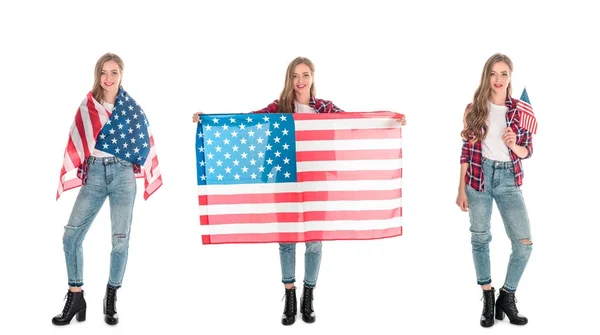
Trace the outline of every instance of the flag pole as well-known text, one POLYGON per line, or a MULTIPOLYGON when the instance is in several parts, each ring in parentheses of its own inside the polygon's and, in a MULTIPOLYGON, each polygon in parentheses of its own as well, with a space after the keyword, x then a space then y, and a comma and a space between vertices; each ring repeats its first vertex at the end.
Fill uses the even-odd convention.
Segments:
MULTIPOLYGON (((513 114, 509 122, 509 127, 512 122, 514 117, 514 116, 516 113, 513 113, 513 114)), ((524 86, 524 90, 525 92, 526 88, 527 85, 524 86)))

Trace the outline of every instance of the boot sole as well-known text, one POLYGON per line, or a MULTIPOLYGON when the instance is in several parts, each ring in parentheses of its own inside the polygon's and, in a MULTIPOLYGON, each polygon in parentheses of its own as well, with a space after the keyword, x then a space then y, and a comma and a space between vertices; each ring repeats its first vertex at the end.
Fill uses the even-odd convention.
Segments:
POLYGON ((312 320, 308 319, 308 320, 303 317, 302 316, 302 320, 306 323, 312 324, 313 323, 316 321, 316 318, 312 320))
MULTIPOLYGON (((68 325, 70 324, 72 320, 71 320, 67 322, 59 322, 52 320, 52 324, 56 325, 57 326, 61 326, 68 325)), ((79 322, 84 322, 85 320, 85 319, 83 320, 76 320, 79 322)))
POLYGON ((524 322, 520 321, 515 321, 511 319, 508 316, 504 311, 500 309, 499 311, 497 307, 496 306, 496 310, 495 319, 498 320, 503 321, 506 316, 509 320, 511 324, 518 325, 526 325, 528 322, 528 320, 524 322))
POLYGON ((281 321, 282 325, 287 326, 293 325, 294 324, 296 320, 294 319, 292 322, 288 323, 283 322, 282 320, 282 323, 281 321))
MULTIPOLYGON (((82 308, 84 309, 80 310, 74 314, 75 319, 79 322, 84 322, 86 319, 86 308, 82 308)), ((67 321, 62 322, 58 321, 55 321, 55 319, 52 319, 52 323, 55 325, 60 326, 69 325, 71 322, 73 318, 73 317, 67 321)))
POLYGON ((529 322, 523 322, 525 323, 521 322, 514 322, 511 320, 510 319, 510 323, 516 325, 525 325, 529 322))
POLYGON ((116 321, 109 321, 109 320, 105 318, 105 323, 109 325, 114 325, 118 324, 118 320, 116 321))
POLYGON ((481 326, 485 328, 488 328, 493 326, 494 324, 494 322, 492 322, 492 323, 488 325, 482 324, 480 323, 481 326))

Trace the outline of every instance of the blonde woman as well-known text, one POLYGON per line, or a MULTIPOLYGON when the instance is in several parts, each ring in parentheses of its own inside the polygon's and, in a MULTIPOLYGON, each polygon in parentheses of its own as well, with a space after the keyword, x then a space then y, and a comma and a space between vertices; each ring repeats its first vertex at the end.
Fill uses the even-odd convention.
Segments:
MULTIPOLYGON (((279 98, 264 108, 252 113, 303 113, 307 114, 322 113, 335 113, 344 112, 330 101, 317 98, 314 80, 315 66, 309 59, 304 57, 297 57, 289 63, 286 72, 284 87, 279 98)), ((305 254, 305 266, 303 286, 303 291, 300 301, 300 310, 303 322, 312 323, 316 320, 313 303, 313 292, 317 282, 321 262, 322 250, 322 241, 311 241, 305 243, 306 247, 305 254)), ((281 321, 283 325, 290 325, 295 322, 298 308, 296 295, 295 278, 296 243, 279 243, 280 262, 285 293, 285 305, 281 321)), ((193 115, 193 122, 199 122, 199 112, 193 115)), ((401 119, 401 124, 405 125, 405 120, 401 119)))
MULTIPOLYGON (((331 102, 326 100, 316 98, 316 91, 314 83, 314 75, 315 67, 309 59, 304 57, 296 57, 288 66, 286 73, 285 83, 279 99, 262 109, 253 113, 335 113, 343 111, 331 102)), ((321 262, 322 248, 322 241, 306 242, 303 291, 300 302, 300 310, 303 321, 310 323, 315 322, 316 318, 312 302, 313 298, 313 291, 316 285, 321 262)), ((285 305, 281 322, 285 325, 294 324, 297 311, 296 302, 295 271, 296 243, 279 243, 279 250, 283 284, 285 289, 285 305)))
POLYGON ((502 320, 506 314, 512 324, 523 325, 529 321, 518 312, 516 305, 515 291, 532 252, 532 242, 529 219, 520 187, 523 181, 522 159, 530 158, 533 150, 532 133, 519 125, 521 112, 517 107, 517 99, 511 97, 511 77, 514 63, 504 54, 495 54, 488 59, 484 67, 480 84, 475 92, 472 103, 468 105, 464 115, 464 128, 461 133, 463 141, 459 187, 456 203, 464 212, 469 211, 472 249, 477 281, 483 290, 483 310, 480 321, 481 326, 490 328, 494 323, 494 308, 496 319, 502 320), (490 230, 492 207, 494 200, 498 207, 508 236, 512 245, 505 281, 495 302, 495 289, 492 285, 489 246, 492 237, 490 230))
MULTIPOLYGON (((137 103, 121 86, 124 64, 120 57, 108 52, 98 59, 95 68, 95 75, 93 88, 81 104, 76 114, 65 153, 57 197, 65 190, 81 186, 63 235, 63 246, 66 263, 69 289, 63 311, 52 319, 53 325, 68 325, 74 315, 79 322, 86 319, 86 304, 83 288, 83 254, 82 243, 93 221, 108 197, 111 216, 112 246, 109 276, 103 304, 105 322, 110 325, 116 325, 119 320, 116 309, 116 292, 121 286, 128 258, 130 230, 136 193, 136 177, 147 169, 147 162, 158 165, 156 157, 147 161, 153 142, 146 116, 137 103), (68 180, 69 172, 76 171, 77 175, 68 180)), ((146 183, 146 198, 163 183, 158 179, 150 184, 146 183)))

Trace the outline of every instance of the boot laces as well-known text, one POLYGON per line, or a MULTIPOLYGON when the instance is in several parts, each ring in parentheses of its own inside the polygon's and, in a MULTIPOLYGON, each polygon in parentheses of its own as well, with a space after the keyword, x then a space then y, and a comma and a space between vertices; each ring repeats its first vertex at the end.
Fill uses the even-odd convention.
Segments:
POLYGON ((284 314, 289 315, 293 315, 296 309, 296 301, 294 293, 295 293, 295 288, 293 289, 286 289, 283 297, 282 298, 282 302, 284 298, 286 299, 285 303, 285 307, 284 314))
POLYGON ((63 300, 66 300, 66 302, 62 312, 62 314, 66 314, 70 308, 72 304, 73 300, 73 293, 69 291, 65 296, 63 300))
POLYGON ((110 287, 108 288, 107 297, 107 301, 106 299, 107 307, 107 311, 112 314, 116 313, 115 312, 114 304, 115 304, 116 293, 116 289, 110 287))
POLYGON ((509 306, 511 310, 513 310, 515 315, 519 313, 518 308, 517 310, 516 304, 518 301, 514 293, 508 295, 509 299, 509 306))
POLYGON ((487 311, 492 311, 494 306, 494 294, 491 294, 491 299, 485 299, 486 295, 484 290, 484 292, 480 300, 484 302, 484 313, 487 311))
POLYGON ((306 289, 304 293, 303 299, 304 311, 307 312, 313 312, 312 307, 313 293, 312 289, 306 289))

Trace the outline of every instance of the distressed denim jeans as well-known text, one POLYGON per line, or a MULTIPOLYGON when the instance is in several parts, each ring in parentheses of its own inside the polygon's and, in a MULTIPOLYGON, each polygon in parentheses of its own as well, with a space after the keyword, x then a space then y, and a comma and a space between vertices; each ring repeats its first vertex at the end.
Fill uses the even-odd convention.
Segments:
POLYGON ((472 251, 478 285, 484 285, 492 283, 489 252, 489 243, 493 239, 490 232, 493 200, 495 201, 503 221, 506 233, 511 242, 512 250, 509 261, 505 280, 503 288, 507 291, 514 292, 517 287, 532 252, 530 225, 527 212, 521 190, 515 183, 514 167, 512 162, 499 162, 483 158, 484 191, 480 192, 466 184, 466 192, 469 209, 472 251))
POLYGON ((118 289, 121 285, 127 263, 131 223, 136 191, 136 181, 131 163, 116 157, 107 157, 99 158, 91 156, 88 159, 88 175, 86 184, 81 187, 63 236, 63 244, 66 261, 69 286, 83 286, 83 252, 82 243, 94 219, 100 210, 106 198, 109 198, 112 236, 112 249, 110 257, 110 271, 108 285, 118 289))
MULTIPOLYGON (((322 242, 317 241, 315 242, 306 242, 305 261, 305 271, 304 284, 309 287, 315 287, 317 280, 320 267, 322 251, 322 242)), ((282 275, 282 282, 285 284, 295 283, 295 259, 296 243, 280 243, 279 246, 282 275)))

